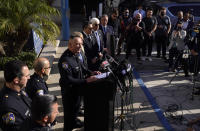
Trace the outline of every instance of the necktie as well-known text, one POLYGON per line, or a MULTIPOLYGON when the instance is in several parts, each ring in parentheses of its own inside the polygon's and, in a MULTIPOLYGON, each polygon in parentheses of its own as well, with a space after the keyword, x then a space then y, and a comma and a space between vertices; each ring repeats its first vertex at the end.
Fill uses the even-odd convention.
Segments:
POLYGON ((106 27, 104 25, 103 28, 104 34, 106 34, 106 27))
POLYGON ((82 53, 79 53, 79 57, 78 55, 80 61, 83 63, 83 58, 81 54, 82 53))
POLYGON ((97 41, 97 42, 99 49, 98 51, 100 51, 100 39, 97 31, 96 30, 95 34, 97 41))

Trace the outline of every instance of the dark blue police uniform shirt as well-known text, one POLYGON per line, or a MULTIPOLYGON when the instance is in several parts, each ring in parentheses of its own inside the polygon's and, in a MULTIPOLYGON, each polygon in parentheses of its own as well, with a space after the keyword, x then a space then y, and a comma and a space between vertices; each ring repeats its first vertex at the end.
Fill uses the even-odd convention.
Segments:
POLYGON ((31 106, 31 100, 28 96, 25 91, 23 91, 17 92, 5 86, 4 86, 0 92, 0 126, 3 131, 20 131, 20 128, 25 120, 30 118, 31 116, 30 108, 31 106))
POLYGON ((48 126, 42 126, 39 124, 35 122, 32 122, 31 127, 29 131, 54 131, 50 129, 52 128, 48 126))
POLYGON ((25 88, 28 95, 32 100, 35 96, 39 95, 48 94, 48 88, 46 83, 43 78, 41 78, 38 74, 34 73, 35 74, 31 75, 30 79, 28 80, 26 88, 25 88))
POLYGON ((87 67, 80 61, 78 56, 74 55, 69 49, 67 49, 60 58, 59 61, 58 66, 60 74, 60 84, 66 86, 73 86, 71 85, 79 86, 85 84, 86 84, 85 76, 91 74, 91 71, 87 69, 87 67))

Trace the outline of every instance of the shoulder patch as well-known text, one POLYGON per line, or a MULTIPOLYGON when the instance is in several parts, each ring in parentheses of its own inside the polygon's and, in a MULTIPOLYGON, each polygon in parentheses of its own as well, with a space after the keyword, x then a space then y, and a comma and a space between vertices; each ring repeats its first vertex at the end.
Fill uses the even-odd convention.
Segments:
POLYGON ((37 90, 37 94, 40 95, 44 95, 44 91, 42 90, 37 90))
POLYGON ((68 69, 69 67, 69 65, 65 62, 62 63, 62 68, 64 69, 68 69))
POLYGON ((8 113, 3 115, 2 118, 2 119, 5 124, 14 124, 15 122, 15 116, 12 112, 8 112, 8 113))

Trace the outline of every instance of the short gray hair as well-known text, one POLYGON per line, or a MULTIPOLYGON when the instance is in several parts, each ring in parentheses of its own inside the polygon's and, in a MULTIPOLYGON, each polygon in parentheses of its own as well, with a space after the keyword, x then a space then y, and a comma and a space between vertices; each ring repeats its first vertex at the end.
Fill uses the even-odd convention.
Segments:
POLYGON ((100 22, 98 18, 92 18, 90 21, 90 23, 95 24, 100 24, 100 22))

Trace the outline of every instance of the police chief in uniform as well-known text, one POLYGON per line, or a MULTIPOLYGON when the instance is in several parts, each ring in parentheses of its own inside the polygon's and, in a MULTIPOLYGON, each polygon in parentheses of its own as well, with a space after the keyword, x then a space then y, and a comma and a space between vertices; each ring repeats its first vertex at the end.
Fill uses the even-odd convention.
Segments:
POLYGON ((5 66, 4 73, 5 82, 6 81, 4 86, 0 92, 0 128, 4 131, 21 131, 20 128, 25 120, 31 117, 30 108, 31 101, 30 99, 24 90, 26 86, 27 81, 30 77, 29 69, 28 68, 23 62, 18 60, 8 62, 5 66))
POLYGON ((77 35, 71 35, 68 45, 68 49, 63 53, 59 60, 58 64, 60 75, 60 79, 59 83, 61 87, 61 89, 64 111, 64 131, 69 131, 80 126, 77 123, 77 114, 79 110, 80 104, 80 96, 84 96, 84 107, 85 105, 84 114, 84 130, 89 131, 105 131, 112 130, 113 116, 113 101, 115 88, 115 84, 111 80, 107 79, 98 79, 93 75, 101 73, 97 71, 92 72, 88 70, 86 66, 80 62, 80 58, 79 55, 83 41, 81 37, 77 35))
POLYGON ((33 75, 31 75, 30 79, 29 79, 27 84, 26 91, 30 98, 32 99, 36 96, 46 94, 48 94, 48 87, 46 83, 46 81, 48 78, 50 71, 50 64, 48 59, 43 57, 41 57, 36 59, 33 66, 34 66, 34 71, 35 71, 33 75))

